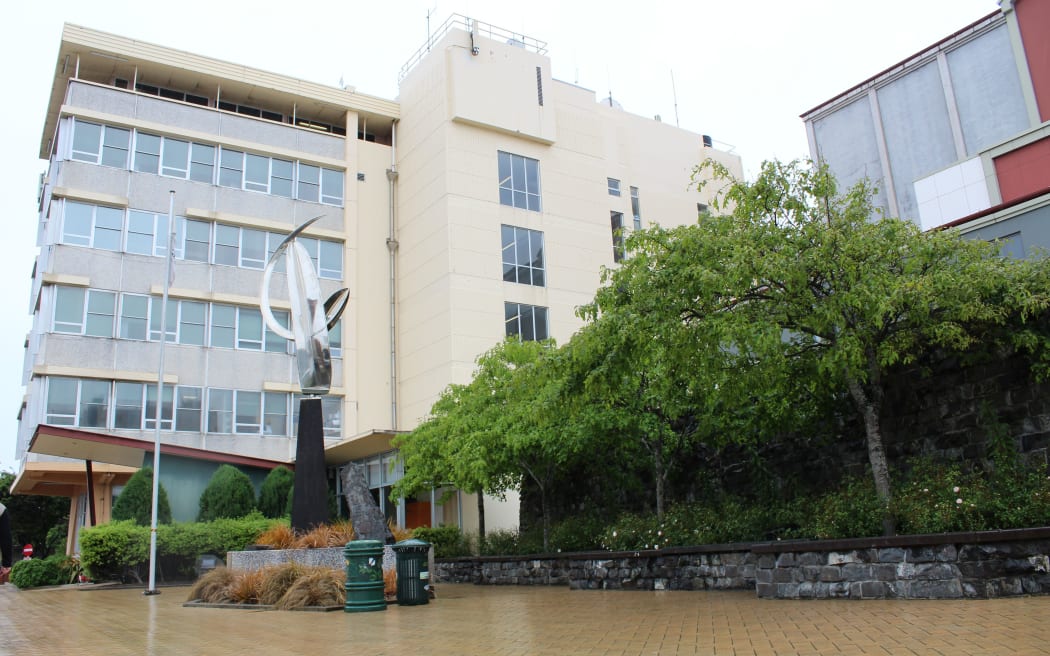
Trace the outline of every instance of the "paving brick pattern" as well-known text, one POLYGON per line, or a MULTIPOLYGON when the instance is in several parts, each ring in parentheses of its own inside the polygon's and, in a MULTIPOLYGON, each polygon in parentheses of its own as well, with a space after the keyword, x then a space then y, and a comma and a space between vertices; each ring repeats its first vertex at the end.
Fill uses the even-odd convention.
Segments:
POLYGON ((436 600, 425 606, 391 607, 386 611, 354 614, 184 608, 188 588, 162 588, 161 595, 146 597, 138 589, 100 590, 55 589, 20 591, 10 585, 0 586, 0 654, 19 655, 256 655, 265 654, 441 655, 448 654, 554 655, 575 654, 613 656, 641 654, 794 655, 922 655, 965 656, 1050 654, 1050 596, 979 600, 774 601, 757 599, 754 592, 720 591, 573 591, 566 588, 441 584, 436 600))

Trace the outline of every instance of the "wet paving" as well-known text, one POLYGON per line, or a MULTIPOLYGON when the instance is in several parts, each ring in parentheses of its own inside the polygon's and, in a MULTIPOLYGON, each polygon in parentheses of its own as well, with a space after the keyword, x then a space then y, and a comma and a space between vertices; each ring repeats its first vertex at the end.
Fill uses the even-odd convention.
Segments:
POLYGON ((906 654, 957 656, 1008 654, 1015 656, 1050 654, 1050 597, 941 601, 895 600, 863 601, 833 600, 808 601, 758 600, 752 592, 692 592, 582 591, 545 587, 490 587, 442 584, 435 600, 424 606, 390 606, 386 611, 363 613, 184 608, 188 587, 161 588, 160 595, 144 596, 141 589, 98 589, 70 587, 21 591, 11 585, 0 586, 0 655, 209 655, 312 654, 395 655, 490 654, 523 655, 548 654, 625 655, 642 654, 885 655, 906 654))

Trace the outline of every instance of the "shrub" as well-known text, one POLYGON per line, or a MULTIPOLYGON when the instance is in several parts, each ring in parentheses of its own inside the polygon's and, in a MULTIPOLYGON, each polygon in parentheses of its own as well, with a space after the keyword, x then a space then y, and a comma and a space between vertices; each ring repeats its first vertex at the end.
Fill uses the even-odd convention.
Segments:
POLYGON ((277 518, 287 514, 288 502, 294 483, 294 473, 286 467, 278 466, 269 472, 262 484, 259 496, 258 509, 265 517, 277 518))
POLYGON ((916 534, 981 530, 987 529, 995 521, 988 521, 992 511, 986 482, 979 473, 963 473, 958 464, 945 464, 935 463, 928 459, 913 461, 911 471, 895 495, 891 509, 898 520, 898 532, 906 534, 916 534))
POLYGON ((276 549, 289 549, 294 547, 296 542, 296 537, 294 532, 288 524, 284 523, 277 523, 258 536, 256 544, 266 545, 276 549))
MULTIPOLYGON (((119 521, 124 520, 132 520, 136 523, 143 526, 150 526, 152 522, 152 498, 153 470, 149 467, 142 467, 131 477, 118 497, 112 509, 112 518, 119 521)), ((170 524, 172 520, 171 512, 167 494, 165 489, 161 483, 158 492, 158 523, 170 524)))
MULTIPOLYGON (((520 535, 518 531, 506 529, 500 529, 487 532, 484 539, 479 546, 479 551, 481 555, 491 555, 495 556, 512 555, 519 555, 524 553, 520 546, 520 535)), ((437 551, 435 547, 435 553, 437 556, 437 551)))
POLYGON ((298 577, 276 603, 277 609, 286 610, 308 607, 341 606, 345 604, 345 574, 339 570, 322 567, 311 567, 305 569, 304 573, 298 577))
POLYGON ((798 533, 798 537, 823 539, 876 536, 883 534, 882 520, 885 513, 885 505, 879 500, 871 474, 863 476, 847 479, 841 487, 811 501, 806 504, 810 510, 798 533))
POLYGON ((458 527, 444 525, 436 527, 417 527, 412 531, 415 538, 428 542, 433 545, 435 552, 435 557, 444 558, 467 556, 471 555, 470 543, 458 527))
POLYGON ((216 470, 201 497, 198 521, 209 521, 222 518, 237 518, 245 516, 255 509, 255 498, 254 489, 248 476, 231 465, 224 464, 216 470))
POLYGON ((133 520, 124 520, 84 529, 80 532, 81 564, 94 580, 118 579, 123 580, 129 571, 148 561, 150 527, 137 525, 133 520))
POLYGON ((68 574, 62 569, 60 562, 66 558, 62 556, 53 556, 43 559, 33 559, 17 561, 13 563, 10 575, 10 582, 21 589, 44 586, 64 584, 68 582, 68 574))
POLYGON ((260 590, 259 603, 267 605, 276 604, 297 579, 305 573, 305 567, 298 563, 290 562, 275 566, 264 568, 263 578, 260 590))
POLYGON ((260 596, 264 577, 264 570, 246 570, 238 571, 227 587, 227 594, 233 603, 242 604, 257 604, 260 596))
POLYGON ((229 593, 230 587, 236 576, 236 572, 225 567, 217 567, 202 575, 191 588, 187 600, 192 601, 198 600, 208 603, 226 603, 233 600, 229 593))
MULTIPOLYGON (((264 518, 256 512, 240 519, 223 519, 205 523, 178 523, 159 526, 157 542, 158 559, 169 576, 190 577, 194 571, 196 559, 202 554, 209 553, 223 556, 229 551, 238 551, 257 541, 260 535, 279 521, 264 518)), ((124 579, 129 576, 141 579, 141 570, 148 565, 149 527, 138 526, 131 519, 84 529, 81 534, 81 563, 95 579, 124 579)))

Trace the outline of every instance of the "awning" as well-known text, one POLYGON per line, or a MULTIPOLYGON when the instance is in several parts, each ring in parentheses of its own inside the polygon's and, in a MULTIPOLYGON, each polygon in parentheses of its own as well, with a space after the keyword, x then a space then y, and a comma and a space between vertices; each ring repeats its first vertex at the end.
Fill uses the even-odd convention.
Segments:
MULTIPOLYGON (((86 487, 85 466, 80 462, 49 462, 27 462, 11 486, 11 494, 45 496, 74 497, 85 492, 86 487)), ((93 467, 92 473, 96 484, 111 483, 115 485, 123 485, 139 468, 101 463, 93 467)))
MULTIPOLYGON (((40 424, 34 433, 27 450, 31 453, 140 468, 144 462, 145 452, 154 452, 154 441, 144 440, 65 427, 40 424)), ((161 454, 268 469, 282 465, 293 468, 291 463, 161 443, 161 454)))
POLYGON ((385 429, 374 429, 325 448, 325 461, 327 465, 343 465, 349 462, 365 458, 392 450, 391 441, 394 437, 408 433, 408 431, 396 431, 385 429))

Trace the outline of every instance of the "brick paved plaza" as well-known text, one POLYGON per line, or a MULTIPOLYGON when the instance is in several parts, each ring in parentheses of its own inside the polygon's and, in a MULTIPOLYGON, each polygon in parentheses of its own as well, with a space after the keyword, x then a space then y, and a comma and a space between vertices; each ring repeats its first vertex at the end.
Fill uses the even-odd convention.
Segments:
POLYGON ((640 654, 842 654, 941 654, 946 656, 1050 654, 1050 597, 1027 597, 991 600, 913 601, 762 601, 751 592, 660 592, 582 591, 544 587, 492 587, 440 585, 438 599, 423 607, 390 607, 387 611, 361 614, 238 610, 182 607, 188 588, 163 588, 159 596, 146 597, 134 589, 82 590, 71 588, 21 591, 10 585, 0 586, 0 653, 20 656, 49 655, 116 655, 405 654, 428 656, 443 654, 559 654, 617 655, 640 654))

